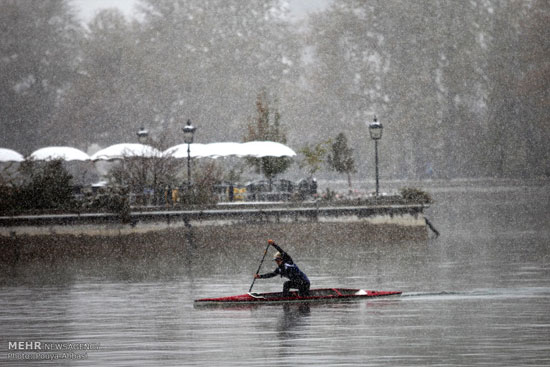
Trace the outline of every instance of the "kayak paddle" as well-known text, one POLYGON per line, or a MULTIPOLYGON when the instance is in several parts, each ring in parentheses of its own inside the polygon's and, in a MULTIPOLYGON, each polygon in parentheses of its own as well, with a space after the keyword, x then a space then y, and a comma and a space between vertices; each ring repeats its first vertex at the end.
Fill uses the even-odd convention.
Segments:
MULTIPOLYGON (((256 272, 256 274, 259 274, 261 267, 264 261, 270 245, 270 242, 268 242, 268 244, 264 252, 262 259, 256 272)), ((257 278, 254 278, 252 283, 248 292, 250 293, 252 290, 254 283, 256 279, 257 278)))

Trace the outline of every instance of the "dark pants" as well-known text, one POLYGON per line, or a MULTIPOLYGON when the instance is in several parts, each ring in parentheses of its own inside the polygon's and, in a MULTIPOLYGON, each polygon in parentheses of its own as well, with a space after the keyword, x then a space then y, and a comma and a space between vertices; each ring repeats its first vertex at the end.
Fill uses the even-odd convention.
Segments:
POLYGON ((287 297, 290 296, 289 290, 292 288, 293 289, 298 289, 300 297, 305 297, 309 295, 310 282, 294 281, 289 280, 284 283, 283 288, 283 297, 287 297))

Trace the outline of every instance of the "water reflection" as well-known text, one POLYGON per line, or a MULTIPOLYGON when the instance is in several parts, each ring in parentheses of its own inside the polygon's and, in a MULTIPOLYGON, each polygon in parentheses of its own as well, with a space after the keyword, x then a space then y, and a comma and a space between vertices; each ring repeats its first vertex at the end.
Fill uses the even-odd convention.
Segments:
POLYGON ((285 304, 281 306, 282 310, 278 318, 277 327, 278 337, 281 339, 292 339, 301 337, 300 330, 303 330, 307 325, 307 320, 311 313, 311 307, 309 303, 297 303, 295 304, 285 304))

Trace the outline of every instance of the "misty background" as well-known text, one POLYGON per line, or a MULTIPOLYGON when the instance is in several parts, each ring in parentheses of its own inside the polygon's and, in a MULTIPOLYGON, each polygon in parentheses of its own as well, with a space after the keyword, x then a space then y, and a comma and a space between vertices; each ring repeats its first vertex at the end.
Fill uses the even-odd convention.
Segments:
POLYGON ((353 150, 359 177, 374 176, 374 142, 369 138, 368 127, 375 115, 384 126, 384 135, 379 144, 381 175, 386 179, 497 177, 550 177, 549 81, 550 77, 550 2, 544 0, 410 1, 333 0, 303 17, 293 16, 288 0, 247 1, 239 0, 135 0, 134 18, 112 8, 99 11, 85 24, 74 2, 67 0, 0 0, 0 147, 14 149, 25 155, 47 145, 70 145, 90 153, 114 143, 137 142, 136 131, 143 126, 166 147, 183 143, 182 125, 189 119, 198 127, 194 142, 242 141, 255 110, 256 95, 265 91, 272 107, 280 113, 289 146, 296 151, 307 144, 316 144, 344 132, 353 150))

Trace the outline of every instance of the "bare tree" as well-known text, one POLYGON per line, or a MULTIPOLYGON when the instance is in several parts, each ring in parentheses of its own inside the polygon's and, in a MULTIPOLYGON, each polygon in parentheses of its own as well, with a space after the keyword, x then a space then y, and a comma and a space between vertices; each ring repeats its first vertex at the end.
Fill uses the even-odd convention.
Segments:
MULTIPOLYGON (((280 123, 281 115, 276 109, 272 110, 269 105, 267 92, 263 91, 257 95, 256 106, 256 115, 248 125, 248 134, 244 137, 244 141, 272 141, 286 144, 286 136, 280 123)), ((270 184, 275 176, 286 171, 293 162, 287 157, 264 157, 260 158, 247 158, 248 164, 254 167, 258 173, 261 173, 269 180, 270 184)))
POLYGON ((344 133, 339 133, 333 143, 327 157, 327 162, 330 168, 339 173, 346 174, 350 194, 352 191, 351 174, 356 172, 355 163, 353 156, 353 149, 348 146, 347 138, 344 133))

